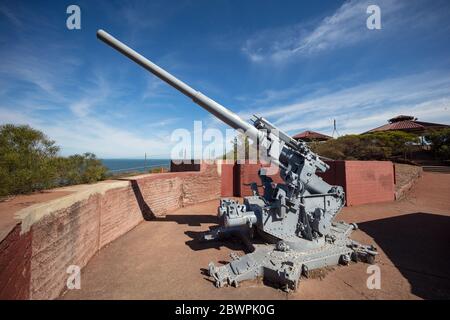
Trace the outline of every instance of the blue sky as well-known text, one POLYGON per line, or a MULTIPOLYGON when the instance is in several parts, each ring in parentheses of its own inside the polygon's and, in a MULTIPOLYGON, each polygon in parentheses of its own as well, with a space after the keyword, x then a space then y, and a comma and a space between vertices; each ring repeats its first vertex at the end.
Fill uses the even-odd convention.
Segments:
POLYGON ((189 84, 247 119, 254 113, 267 118, 291 135, 308 129, 331 135, 333 118, 337 120, 339 134, 359 133, 383 124, 391 117, 400 114, 413 115, 424 121, 450 124, 450 1, 427 1, 199 1, 187 1, 41 1, 1 1, 0 9, 0 123, 29 124, 43 131, 60 146, 62 155, 91 151, 104 158, 142 157, 144 152, 153 157, 167 157, 170 153, 172 131, 177 128, 193 130, 193 120, 203 120, 204 128, 213 127, 226 128, 188 99, 96 39, 95 32, 101 27, 189 84), (66 7, 75 3, 81 7, 81 30, 67 30, 66 25, 66 7), (366 29, 367 9, 368 4, 378 4, 381 10, 382 30, 366 29))

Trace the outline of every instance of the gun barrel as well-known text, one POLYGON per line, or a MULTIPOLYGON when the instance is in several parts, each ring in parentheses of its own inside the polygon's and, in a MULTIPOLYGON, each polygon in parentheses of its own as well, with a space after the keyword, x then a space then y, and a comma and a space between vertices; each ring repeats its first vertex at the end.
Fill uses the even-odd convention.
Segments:
POLYGON ((135 51, 103 30, 97 30, 97 37, 104 42, 155 75, 156 76, 170 85, 190 98, 196 103, 234 129, 242 129, 250 138, 255 139, 258 137, 258 130, 248 123, 244 121, 234 113, 218 103, 188 85, 146 58, 135 51))

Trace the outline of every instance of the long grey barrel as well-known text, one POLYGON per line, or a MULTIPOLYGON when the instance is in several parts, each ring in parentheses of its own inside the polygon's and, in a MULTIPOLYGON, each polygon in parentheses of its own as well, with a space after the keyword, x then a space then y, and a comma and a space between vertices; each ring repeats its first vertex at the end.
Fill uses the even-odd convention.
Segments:
POLYGON ((143 67, 173 87, 192 99, 196 103, 233 128, 243 130, 250 138, 255 139, 258 137, 258 130, 248 123, 244 121, 237 115, 218 103, 191 87, 163 69, 135 51, 103 30, 97 30, 97 37, 101 40, 143 67))

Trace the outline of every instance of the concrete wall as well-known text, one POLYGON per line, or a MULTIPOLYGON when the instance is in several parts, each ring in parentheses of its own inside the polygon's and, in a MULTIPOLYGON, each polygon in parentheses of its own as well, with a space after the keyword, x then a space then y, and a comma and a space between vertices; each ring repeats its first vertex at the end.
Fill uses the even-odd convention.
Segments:
POLYGON ((194 203, 216 199, 220 196, 221 188, 219 172, 216 165, 201 165, 200 171, 144 175, 118 181, 107 181, 91 185, 72 186, 73 193, 67 196, 26 208, 16 214, 21 223, 0 243, 0 298, 9 299, 52 299, 58 297, 65 288, 68 275, 66 271, 68 266, 73 265, 84 267, 96 252, 112 241, 130 230, 144 219, 165 215, 170 211, 194 203))

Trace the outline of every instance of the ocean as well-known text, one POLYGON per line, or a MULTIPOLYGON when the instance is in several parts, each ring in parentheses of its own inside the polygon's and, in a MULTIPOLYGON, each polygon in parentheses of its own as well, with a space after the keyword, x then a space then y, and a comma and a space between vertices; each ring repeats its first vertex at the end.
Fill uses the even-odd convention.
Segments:
POLYGON ((138 172, 146 172, 153 168, 158 167, 162 167, 169 168, 170 164, 170 159, 146 159, 148 160, 140 159, 100 159, 103 165, 107 167, 110 173, 115 173, 138 172))

